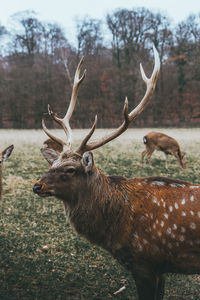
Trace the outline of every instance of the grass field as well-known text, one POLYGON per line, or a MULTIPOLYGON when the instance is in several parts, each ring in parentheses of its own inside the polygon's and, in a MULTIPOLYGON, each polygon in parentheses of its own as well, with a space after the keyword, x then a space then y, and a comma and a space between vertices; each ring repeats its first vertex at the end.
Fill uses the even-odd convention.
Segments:
MULTIPOLYGON (((41 198, 33 194, 32 187, 34 183, 48 168, 47 164, 40 153, 39 149, 46 138, 42 131, 30 130, 0 130, 1 150, 12 143, 16 146, 11 157, 4 163, 3 178, 3 195, 0 205, 0 300, 23 299, 54 300, 65 299, 114 299, 113 293, 123 286, 127 287, 115 298, 120 299, 137 299, 134 281, 129 273, 125 270, 107 253, 101 249, 90 244, 83 238, 77 235, 71 227, 65 217, 62 203, 54 198, 41 198)), ((159 130, 176 138, 180 143, 182 150, 187 152, 187 166, 185 170, 180 169, 174 157, 169 158, 169 169, 165 171, 163 155, 156 151, 152 157, 153 171, 147 167, 142 168, 140 161, 141 152, 144 148, 141 138, 151 129, 130 129, 118 139, 94 152, 95 162, 107 175, 122 175, 127 177, 152 176, 158 175, 187 180, 196 183, 200 182, 200 129, 175 129, 159 130)), ((167 275, 165 299, 179 300, 200 299, 200 276, 167 275)), ((79 140, 85 135, 86 131, 82 130, 74 130, 74 142, 77 146, 79 140)), ((106 130, 96 130, 96 137, 104 134, 106 130)), ((56 132, 62 136, 61 131, 56 132)))

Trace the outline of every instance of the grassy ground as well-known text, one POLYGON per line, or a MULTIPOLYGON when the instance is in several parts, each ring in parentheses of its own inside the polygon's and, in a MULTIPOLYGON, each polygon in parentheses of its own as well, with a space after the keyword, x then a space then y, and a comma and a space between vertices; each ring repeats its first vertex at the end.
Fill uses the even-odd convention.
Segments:
MULTIPOLYGON (((125 284, 126 289, 117 296, 118 299, 136 299, 135 285, 131 275, 118 264, 109 254, 97 247, 93 246, 74 232, 64 216, 62 203, 54 198, 40 198, 31 191, 34 183, 48 168, 47 164, 42 157, 39 150, 46 136, 40 131, 0 130, 1 149, 14 142, 15 148, 11 157, 4 163, 3 178, 3 197, 0 204, 0 299, 49 299, 114 299, 113 293, 125 284)), ((159 175, 187 180, 196 183, 200 182, 200 144, 199 129, 180 129, 160 130, 176 138, 180 143, 182 149, 187 152, 187 158, 188 164, 185 170, 180 169, 173 158, 169 158, 169 169, 165 171, 163 155, 158 152, 152 155, 153 171, 147 167, 142 168, 140 161, 140 155, 144 147, 142 143, 142 137, 150 129, 131 129, 120 138, 94 152, 96 164, 106 173, 111 175, 122 175, 128 177, 159 175)), ((165 299, 175 300, 200 299, 200 276, 167 275, 165 299)), ((77 144, 80 136, 84 137, 85 131, 75 130, 75 144, 77 144)), ((104 131, 98 130, 96 136, 101 135, 104 131)))

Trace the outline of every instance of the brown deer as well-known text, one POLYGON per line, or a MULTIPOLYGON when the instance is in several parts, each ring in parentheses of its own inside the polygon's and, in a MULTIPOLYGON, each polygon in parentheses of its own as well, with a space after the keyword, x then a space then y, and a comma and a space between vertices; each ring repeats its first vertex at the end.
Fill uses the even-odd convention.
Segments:
POLYGON ((52 149, 57 152, 60 153, 62 152, 63 148, 64 147, 50 138, 46 140, 45 140, 43 144, 43 149, 52 149))
POLYGON ((11 154, 14 148, 14 146, 12 145, 6 148, 1 152, 0 153, 0 198, 1 200, 2 192, 2 173, 3 161, 5 161, 11 154))
POLYGON ((155 66, 150 79, 147 78, 141 66, 142 77, 147 86, 145 95, 137 107, 128 114, 128 102, 126 98, 123 112, 125 121, 113 132, 95 141, 89 141, 96 127, 97 121, 96 117, 93 126, 76 150, 72 150, 72 132, 69 123, 76 101, 79 86, 85 76, 86 72, 79 78, 82 59, 79 64, 75 76, 70 105, 64 118, 58 118, 49 105, 48 110, 53 119, 62 126, 67 136, 67 140, 65 141, 55 136, 47 129, 43 120, 43 128, 46 134, 55 142, 62 146, 63 151, 59 153, 49 148, 40 150, 50 165, 50 169, 33 187, 33 192, 42 197, 55 196, 63 202, 67 216, 75 230, 92 242, 102 247, 108 251, 131 272, 135 281, 140 300, 162 300, 164 295, 164 274, 168 272, 189 274, 200 273, 200 205, 200 185, 174 179, 160 177, 138 178, 127 179, 120 176, 106 176, 95 166, 91 150, 98 148, 119 136, 127 129, 129 125, 141 112, 149 101, 153 93, 158 75, 160 66, 158 54, 154 48, 155 66))
POLYGON ((148 162, 151 168, 152 168, 151 163, 151 156, 155 150, 162 151, 165 155, 165 164, 166 170, 168 167, 168 155, 172 155, 176 157, 178 160, 182 168, 185 168, 186 164, 185 153, 182 153, 179 145, 177 141, 173 138, 167 135, 160 132, 151 132, 149 133, 143 137, 143 141, 147 149, 143 151, 141 155, 143 164, 145 155, 147 155, 148 162))

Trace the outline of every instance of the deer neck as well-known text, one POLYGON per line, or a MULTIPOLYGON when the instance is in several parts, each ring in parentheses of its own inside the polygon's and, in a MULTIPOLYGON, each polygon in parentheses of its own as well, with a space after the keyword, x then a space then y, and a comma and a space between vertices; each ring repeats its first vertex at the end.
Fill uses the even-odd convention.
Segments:
POLYGON ((123 229, 119 226, 120 220, 124 214, 125 209, 122 203, 126 197, 125 194, 125 189, 119 188, 126 180, 125 178, 116 176, 112 177, 107 176, 101 172, 97 167, 93 174, 87 178, 87 186, 84 191, 79 190, 76 201, 76 205, 73 206, 63 200, 67 216, 68 216, 71 223, 78 233, 83 235, 92 242, 97 244, 110 251, 112 251, 111 247, 114 247, 116 236, 119 235, 119 231, 123 229), (108 229, 111 234, 107 235, 108 229), (116 230, 116 224, 118 225, 116 230))

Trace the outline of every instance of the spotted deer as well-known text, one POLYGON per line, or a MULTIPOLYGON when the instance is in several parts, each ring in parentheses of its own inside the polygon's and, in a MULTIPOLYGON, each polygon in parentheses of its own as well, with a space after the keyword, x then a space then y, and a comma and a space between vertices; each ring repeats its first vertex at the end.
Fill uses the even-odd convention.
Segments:
POLYGON ((143 141, 146 147, 146 148, 142 153, 141 155, 142 159, 142 163, 144 163, 144 158, 146 154, 148 161, 148 163, 152 169, 151 160, 151 156, 155 150, 162 151, 165 155, 165 167, 167 170, 168 166, 168 155, 172 155, 176 157, 177 158, 179 162, 181 167, 185 169, 186 165, 185 153, 182 153, 179 145, 177 141, 173 138, 167 135, 160 132, 151 132, 149 133, 143 137, 143 141))
POLYGON ((86 72, 80 77, 81 60, 76 70, 71 100, 65 118, 59 118, 48 105, 48 112, 53 119, 63 127, 67 137, 66 141, 55 136, 46 127, 43 119, 42 123, 44 131, 54 142, 62 147, 62 152, 60 153, 48 147, 41 149, 43 155, 48 162, 50 167, 46 174, 33 185, 33 191, 41 197, 54 196, 62 201, 69 220, 77 232, 92 242, 107 250, 124 266, 132 273, 138 292, 139 300, 163 300, 164 292, 165 273, 200 274, 200 185, 179 180, 160 177, 134 178, 128 179, 121 176, 108 176, 95 166, 93 155, 91 151, 100 147, 119 136, 127 129, 129 125, 142 111, 149 101, 153 93, 158 75, 160 66, 159 55, 154 47, 154 55, 155 63, 153 72, 150 78, 147 78, 141 65, 142 77, 147 86, 145 95, 137 107, 128 114, 128 102, 126 98, 123 112, 124 120, 120 126, 111 133, 94 141, 89 141, 97 125, 97 116, 94 122, 92 128, 79 145, 76 150, 72 150, 72 132, 69 122, 75 106, 79 86, 85 77, 86 72))
POLYGON ((0 198, 1 200, 2 192, 2 173, 3 161, 5 161, 11 154, 14 148, 14 146, 12 145, 6 148, 1 152, 0 153, 0 198))

